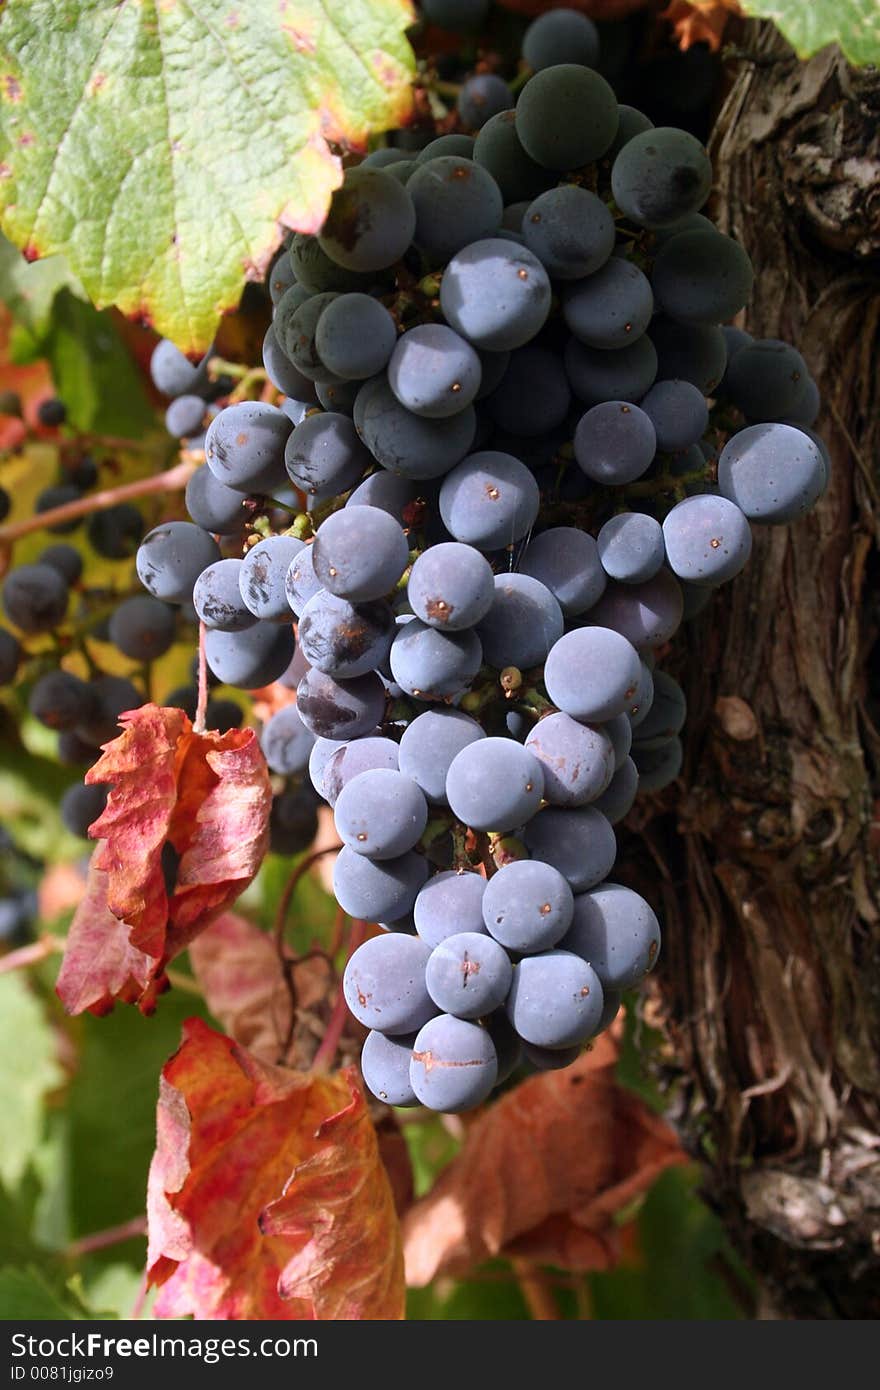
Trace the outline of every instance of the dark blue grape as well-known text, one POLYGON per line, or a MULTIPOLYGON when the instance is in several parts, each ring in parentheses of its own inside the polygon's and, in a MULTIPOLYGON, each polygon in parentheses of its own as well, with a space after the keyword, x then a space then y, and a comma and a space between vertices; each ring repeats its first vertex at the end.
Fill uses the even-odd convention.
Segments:
POLYGON ((489 933, 508 950, 528 954, 539 952, 556 945, 568 930, 573 915, 573 894, 565 878, 549 864, 536 860, 521 860, 505 865, 489 880, 483 900, 484 923, 489 933))
POLYGON ((253 627, 237 632, 208 631, 206 635, 206 652, 208 665, 222 683, 248 690, 270 684, 283 674, 293 657, 295 644, 292 628, 257 622, 253 627))
POLYGON ((686 700, 679 683, 665 672, 657 670, 653 673, 654 695, 650 709, 638 726, 634 736, 635 744, 639 751, 657 750, 682 731, 686 716, 686 700))
POLYGON ((565 366, 573 391, 584 404, 592 406, 611 401, 638 402, 652 386, 657 376, 658 364, 657 354, 650 338, 645 334, 632 343, 615 350, 605 350, 587 347, 575 338, 570 339, 564 351, 565 366))
MULTIPOLYGON (((428 874, 427 860, 412 850, 395 860, 374 861, 344 846, 336 858, 333 873, 334 893, 339 904, 349 915, 369 922, 396 921, 411 911, 428 874)), ((419 942, 424 947, 423 962, 431 950, 425 942, 419 942)), ((395 937, 376 939, 415 940, 410 937, 395 937)), ((424 981, 424 963, 420 980, 424 981)), ((435 1011, 432 1005, 426 1017, 435 1011)), ((381 1020, 384 1029, 387 1023, 381 1020)))
POLYGON ((442 419, 459 413, 475 398, 481 382, 481 362, 473 348, 453 330, 442 324, 425 324, 413 327, 398 340, 388 364, 388 382, 395 396, 404 407, 419 416, 430 419, 442 419))
POLYGON ((4 628, 0 628, 0 686, 11 684, 15 679, 22 656, 22 651, 16 636, 4 628))
POLYGON ((606 350, 623 348, 639 339, 650 323, 654 304, 650 281, 637 266, 613 255, 595 272, 567 287, 563 304, 565 322, 576 338, 587 347, 606 350))
POLYGON ((313 545, 305 545, 295 553, 289 565, 285 579, 285 590, 289 606, 298 616, 312 596, 321 590, 323 586, 315 574, 313 560, 313 545))
POLYGON ((466 689, 482 664, 482 649, 479 639, 473 630, 458 632, 441 631, 414 618, 399 628, 391 647, 390 662, 393 678, 405 692, 419 699, 430 700, 441 699, 459 694, 466 689))
POLYGON ((420 715, 407 726, 401 739, 399 751, 400 769, 415 781, 421 788, 429 802, 435 805, 447 805, 446 779, 449 768, 455 756, 466 746, 485 736, 479 724, 469 716, 457 710, 441 708, 420 715))
POLYGON ((174 642, 176 623, 175 610, 165 603, 151 597, 138 596, 124 601, 112 614, 109 626, 109 638, 124 655, 135 661, 150 661, 164 654, 174 642))
POLYGON ((567 61, 544 69, 527 82, 520 95, 516 110, 516 126, 521 141, 528 154, 542 166, 559 172, 577 169, 601 157, 609 148, 617 132, 618 122, 617 102, 612 88, 596 71, 567 61))
POLYGON ((599 64, 600 38, 598 29, 590 18, 576 10, 560 7, 541 14, 530 23, 524 34, 521 51, 523 59, 530 68, 538 70, 566 63, 574 63, 593 68, 599 64))
POLYGON ((712 182, 712 167, 706 150, 693 135, 674 127, 663 127, 640 133, 627 142, 615 159, 612 169, 612 189, 616 203, 625 215, 638 224, 650 228, 667 226, 698 210, 708 198, 712 182))
POLYGON ((453 870, 436 874, 427 881, 415 900, 414 911, 415 923, 419 936, 433 949, 449 937, 461 933, 482 933, 486 931, 482 913, 482 904, 487 880, 475 872, 458 872, 453 870))
POLYGON ((86 530, 89 542, 97 553, 105 558, 114 560, 130 558, 136 551, 144 533, 144 520, 138 508, 128 503, 122 503, 93 514, 89 517, 86 530))
POLYGON ((611 825, 615 825, 627 815, 633 806, 639 785, 639 777, 635 762, 628 755, 620 764, 607 788, 593 803, 595 809, 601 812, 608 820, 611 825))
POLYGON ((681 589, 675 577, 665 569, 661 569, 656 575, 640 584, 610 582, 601 598, 587 616, 587 621, 615 631, 625 637, 639 653, 656 647, 669 640, 679 628, 683 614, 683 601, 681 589))
POLYGON ((379 300, 362 293, 350 293, 339 296, 325 307, 318 321, 315 338, 317 352, 324 365, 337 376, 347 380, 363 380, 379 372, 386 366, 397 341, 397 330, 391 314, 379 300))
POLYGON ((3 584, 2 601, 7 618, 25 633, 45 632, 59 625, 65 617, 69 595, 68 585, 56 568, 44 563, 22 565, 9 572, 3 584))
POLYGON ((102 814, 106 805, 108 789, 104 784, 86 785, 82 783, 75 783, 67 789, 61 798, 59 812, 63 824, 70 833, 81 838, 88 838, 89 828, 102 814))
POLYGON ((560 711, 544 717, 528 734, 524 744, 541 764, 544 771, 544 796, 549 803, 561 806, 577 806, 592 802, 608 787, 614 772, 614 749, 610 738, 601 728, 583 724, 560 711))
POLYGON ((216 561, 201 572, 194 585, 192 599, 198 618, 207 628, 231 632, 240 631, 253 625, 258 620, 243 601, 240 588, 240 578, 243 565, 242 560, 231 558, 216 561))
POLYGON ((672 572, 689 582, 716 586, 731 579, 745 567, 751 554, 752 538, 749 522, 737 505, 725 497, 708 494, 687 498, 673 507, 664 520, 663 531, 668 561, 672 572))
MULTIPOLYGON (((309 403, 315 400, 315 383, 302 374, 290 359, 278 339, 275 324, 270 324, 263 339, 262 350, 262 361, 269 380, 276 389, 286 396, 309 403)), ((279 315, 279 328, 286 321, 279 315)))
POLYGON ((463 748, 452 761, 447 775, 446 794, 454 816, 475 830, 490 830, 503 833, 517 828, 532 818, 539 808, 543 794, 543 770, 531 753, 511 738, 492 737, 476 741, 463 748))
POLYGON ((457 107, 462 123, 467 130, 479 131, 491 117, 514 107, 514 98, 510 88, 504 80, 495 74, 480 73, 466 79, 462 86, 457 99, 457 107))
POLYGON ((240 594, 245 606, 255 617, 264 621, 290 623, 291 611, 287 598, 286 587, 287 573, 293 561, 303 548, 304 542, 292 536, 280 535, 266 538, 248 550, 242 562, 239 577, 240 594))
POLYGON ((825 476, 822 454, 814 441, 800 429, 781 423, 752 425, 734 435, 722 450, 718 466, 718 482, 721 493, 755 523, 779 524, 796 520, 812 507, 823 491, 825 476))
POLYGON ((727 358, 722 329, 713 325, 684 324, 657 313, 652 321, 650 328, 650 338, 657 353, 657 380, 682 380, 692 383, 704 396, 712 395, 724 376, 727 358))
POLYGON ((413 848, 419 841, 427 823, 427 803, 423 794, 414 781, 399 771, 376 768, 361 773, 345 783, 335 805, 335 824, 341 839, 356 852, 377 860, 396 858, 413 848))
POLYGON ((544 677, 550 699, 557 707, 576 719, 597 722, 612 718, 626 710, 639 681, 640 666, 637 652, 629 641, 617 632, 601 626, 589 626, 567 633, 555 643, 547 658, 544 677))
POLYGON ((260 739, 261 747, 270 770, 282 776, 298 775, 306 769, 315 738, 302 722, 297 706, 293 704, 284 707, 271 716, 263 728, 260 739))
POLYGON ((384 467, 407 478, 425 480, 443 475, 462 459, 472 444, 476 428, 476 419, 472 406, 467 406, 455 415, 442 419, 426 419, 413 413, 400 404, 384 377, 368 383, 359 395, 354 416, 356 426, 372 456, 384 467))
POLYGON ((202 529, 213 534, 232 535, 241 529, 246 519, 245 497, 240 490, 233 489, 218 481, 210 469, 204 466, 197 469, 187 483, 185 494, 185 505, 191 519, 202 529))
POLYGON ((481 164, 456 156, 441 156, 418 166, 407 184, 405 192, 411 197, 416 217, 414 240, 428 260, 435 265, 443 264, 471 243, 492 235, 500 224, 503 208, 502 194, 491 175, 481 164))
POLYGON ((634 746, 633 759, 639 772, 639 792, 654 792, 662 790, 676 780, 680 773, 683 761, 683 747, 680 739, 676 737, 664 744, 660 749, 639 751, 634 746))
POLYGON ((354 605, 322 589, 311 598, 301 611, 298 629, 298 640, 304 656, 310 665, 338 679, 348 679, 366 674, 382 665, 389 653, 395 629, 393 614, 388 604, 382 601, 354 605))
POLYGON ((153 597, 169 603, 183 603, 191 600, 195 583, 202 571, 221 559, 219 548, 211 535, 191 522, 169 522, 155 528, 146 535, 137 551, 136 566, 139 580, 153 597))
POLYGON ((655 518, 644 513, 623 512, 609 519, 598 532, 597 545, 603 568, 610 578, 626 583, 640 583, 653 577, 661 568, 665 560, 665 547, 662 527, 655 518))
POLYGON ((239 491, 273 494, 274 489, 285 482, 284 449, 293 424, 284 412, 264 402, 247 401, 225 407, 212 421, 205 438, 205 452, 207 465, 219 482, 239 491))
POLYGON ((736 241, 716 231, 693 230, 679 233, 663 243, 654 261, 651 280, 657 307, 672 318, 686 322, 713 325, 733 317, 748 303, 754 281, 754 272, 748 255, 736 241))
MULTIPOLYGON (((335 745, 329 749, 320 774, 318 790, 330 806, 334 807, 344 787, 354 778, 364 772, 376 769, 398 770, 398 745, 388 738, 373 736, 361 736, 350 741, 335 745)), ((331 741, 319 740, 324 744, 331 741)), ((313 761, 310 757, 310 770, 313 761)))
POLYGON ((382 597, 393 589, 408 563, 409 549, 406 535, 398 522, 385 511, 370 506, 342 510, 331 515, 319 527, 312 549, 315 575, 329 591, 352 602, 364 602, 382 597))
MULTIPOLYGON (((523 213, 529 201, 555 183, 555 176, 533 160, 525 151, 516 132, 516 115, 514 110, 504 110, 489 118, 482 126, 473 145, 472 156, 475 162, 486 168, 496 181, 507 205, 524 199, 523 213)), ((520 232, 522 219, 521 213, 517 225, 507 229, 520 232)), ((507 223, 503 220, 501 225, 507 227, 507 223)))
POLYGON ((656 437, 652 421, 640 408, 625 401, 616 400, 596 405, 582 416, 575 431, 574 444, 575 457, 582 471, 591 479, 606 486, 622 486, 642 476, 651 465, 656 451, 656 437))
POLYGON ((528 437, 545 435, 559 427, 567 417, 571 401, 571 392, 564 368, 558 356, 543 347, 528 345, 511 354, 508 366, 500 383, 486 401, 486 409, 497 426, 512 434, 528 437))
POLYGON ((333 195, 329 211, 319 236, 320 247, 335 263, 355 272, 374 272, 391 266, 404 254, 416 230, 416 215, 411 198, 405 188, 382 169, 361 165, 346 170, 343 185, 333 195))
POLYGON ((487 1098, 497 1081, 498 1065, 494 1045, 486 1029, 472 1022, 442 1014, 426 1023, 415 1039, 410 1067, 410 1081, 417 1097, 427 1108, 445 1113, 453 1113, 472 1108, 487 1098))
POLYGON ((548 317, 552 295, 549 276, 538 258, 526 248, 495 236, 466 246, 449 261, 441 281, 440 300, 443 314, 452 327, 477 348, 493 351, 511 350, 522 346, 537 334, 548 317))
POLYGON ((597 602, 605 588, 606 578, 599 559, 596 543, 592 536, 574 527, 554 527, 532 538, 521 557, 519 567, 522 573, 537 579, 551 591, 566 616, 576 616, 590 609, 597 602))
POLYGON ((529 206, 522 220, 522 233, 529 248, 539 259, 551 277, 567 281, 578 280, 599 270, 609 258, 614 247, 615 233, 614 221, 607 207, 596 194, 574 185, 564 184, 540 194, 529 206))
POLYGON ((380 469, 375 473, 369 476, 353 490, 346 503, 347 507, 361 506, 365 505, 379 508, 395 518, 400 524, 405 524, 405 513, 415 500, 417 495, 415 483, 409 479, 390 473, 384 469, 380 469))
POLYGON ((608 820, 593 806, 578 808, 545 807, 525 828, 524 840, 533 857, 553 866, 568 882, 575 893, 582 892, 605 879, 614 865, 617 850, 615 834, 608 820))
POLYGON ((402 934, 390 933, 366 941, 353 953, 344 971, 343 990, 350 1011, 360 1023, 391 1035, 415 1032, 438 1012, 425 986, 425 970, 431 951, 419 938, 402 934))
POLYGON ((297 687, 297 702, 303 722, 315 735, 323 738, 348 739, 372 732, 382 722, 386 700, 384 687, 378 677, 373 673, 338 683, 328 675, 312 669, 307 672, 297 687))
POLYGON ((597 974, 581 957, 567 950, 553 950, 524 958, 516 967, 507 1006, 508 1017, 524 1042, 547 1048, 566 1048, 585 1041, 594 1033, 602 1012, 603 990, 597 974))
POLYGON ((439 506, 442 519, 449 532, 458 540, 483 550, 500 549, 513 544, 527 534, 537 518, 540 497, 533 474, 513 456, 496 451, 481 451, 466 458, 447 475, 440 488, 439 506))
POLYGON ((485 1017, 503 1004, 509 991, 512 979, 512 967, 506 951, 496 940, 484 933, 462 932, 445 937, 433 950, 426 966, 426 986, 435 1004, 445 1013, 464 1019, 477 1019, 485 1017))
POLYGON ((655 963, 660 950, 660 930, 656 915, 640 895, 619 884, 608 882, 575 898, 573 923, 562 944, 564 949, 579 955, 592 966, 604 986, 613 991, 622 991, 637 986, 655 963))
POLYGON ((656 383, 642 400, 639 406, 650 418, 655 430, 658 450, 672 452, 688 449, 701 439, 708 425, 708 407, 702 392, 689 381, 665 380, 656 383))
POLYGON ((417 166, 423 164, 434 158, 445 155, 453 155, 465 158, 472 158, 475 144, 474 137, 463 133, 450 133, 438 137, 432 140, 420 150, 414 162, 417 166))
POLYGON ((389 1037, 376 1030, 372 1030, 364 1041, 360 1061, 361 1070, 365 1085, 376 1098, 391 1106, 410 1106, 419 1103, 410 1083, 410 1063, 415 1034, 389 1037))
POLYGON ((499 669, 514 667, 524 670, 541 665, 553 645, 563 635, 564 623, 562 611, 555 597, 542 582, 523 573, 503 573, 494 577, 494 602, 477 627, 485 662, 499 669))
POLYGON ((471 627, 483 619, 492 606, 495 596, 492 570, 485 558, 474 547, 454 542, 433 545, 418 557, 411 570, 407 588, 407 598, 416 616, 430 626, 449 631, 457 631, 471 627))

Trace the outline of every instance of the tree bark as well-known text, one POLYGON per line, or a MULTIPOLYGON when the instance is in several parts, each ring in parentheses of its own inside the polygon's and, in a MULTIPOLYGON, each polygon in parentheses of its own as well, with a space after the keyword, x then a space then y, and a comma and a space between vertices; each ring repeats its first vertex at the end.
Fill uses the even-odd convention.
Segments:
POLYGON ((747 24, 713 142, 719 226, 746 245, 756 268, 756 288, 745 326, 757 336, 785 338, 800 348, 820 386, 824 407, 817 427, 829 446, 834 466, 829 491, 812 515, 791 527, 757 528, 750 567, 685 632, 667 661, 685 687, 689 702, 685 766, 678 784, 640 813, 641 857, 655 879, 661 870, 666 927, 663 960, 647 1006, 664 1025, 669 1046, 663 1067, 678 1084, 681 1127, 705 1168, 704 1190, 761 1285, 760 1316, 867 1319, 880 1314, 880 889, 871 779, 880 772, 880 737, 870 718, 870 681, 880 687, 877 623, 880 424, 880 73, 850 69, 833 48, 802 64, 770 25, 747 24))

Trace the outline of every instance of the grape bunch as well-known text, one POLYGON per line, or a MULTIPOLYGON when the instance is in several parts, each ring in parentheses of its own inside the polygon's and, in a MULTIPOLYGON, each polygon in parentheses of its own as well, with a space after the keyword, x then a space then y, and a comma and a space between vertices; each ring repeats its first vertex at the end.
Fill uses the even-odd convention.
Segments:
MULTIPOLYGON (((271 771, 285 783, 273 810, 273 843, 301 849, 315 830, 315 795, 331 807, 342 846, 334 865, 334 892, 344 912, 383 928, 352 953, 343 979, 348 1008, 368 1032, 361 1061, 367 1086, 386 1103, 458 1111, 477 1105, 523 1061, 535 1068, 565 1067, 616 1016, 622 992, 638 985, 659 958, 660 928, 649 903, 615 879, 616 825, 638 793, 664 788, 681 770, 685 697, 675 679, 655 666, 657 653, 749 560, 753 527, 797 521, 828 486, 828 452, 815 432, 819 396, 801 355, 785 342, 756 340, 729 323, 748 302, 754 274, 746 252, 703 214, 713 175, 704 146, 682 129, 655 128, 596 72, 595 28, 582 16, 553 10, 527 29, 522 54, 533 72, 516 99, 501 77, 478 73, 461 88, 458 130, 414 150, 389 144, 347 170, 319 235, 294 234, 269 276, 274 315, 263 344, 264 369, 281 402, 237 401, 216 413, 204 435, 205 463, 186 489, 190 521, 160 525, 141 541, 136 568, 153 602, 195 605, 215 678, 247 690, 281 680, 297 697, 264 723, 261 742, 271 771), (238 539, 243 508, 290 507, 294 524, 238 539)), ((433 22, 463 23, 461 4, 425 4, 433 22)))

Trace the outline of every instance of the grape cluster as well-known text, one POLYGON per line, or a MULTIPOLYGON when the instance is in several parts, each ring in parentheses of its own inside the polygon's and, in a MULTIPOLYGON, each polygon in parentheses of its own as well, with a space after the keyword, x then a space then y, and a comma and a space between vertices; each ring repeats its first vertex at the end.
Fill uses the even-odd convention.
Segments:
MULTIPOLYGON (((753 526, 796 521, 828 486, 828 454, 813 430, 819 394, 798 351, 726 325, 747 304, 753 277, 748 255, 701 212, 712 186, 711 162, 698 140, 622 105, 594 66, 598 41, 589 19, 554 10, 528 27, 522 54, 534 73, 515 98, 501 77, 480 73, 464 84, 457 111, 471 133, 446 133, 419 150, 386 146, 347 171, 319 235, 294 235, 269 276, 274 315, 263 345, 264 367, 282 402, 242 401, 219 411, 205 433, 205 463, 186 491, 191 521, 156 527, 138 548, 138 572, 154 603, 192 603, 207 630, 206 658, 217 679, 248 690, 281 679, 297 696, 263 725, 262 744, 270 769, 286 784, 273 809, 275 844, 301 848, 315 828, 314 792, 332 808, 342 846, 334 866, 334 893, 346 913, 384 928, 352 954, 343 981, 350 1012, 369 1031, 361 1058, 366 1085, 387 1103, 456 1111, 478 1104, 523 1060, 537 1068, 564 1066, 615 1017, 621 997, 652 969, 661 946, 657 918, 645 899, 614 880, 615 830, 640 789, 659 790, 679 774, 686 700, 677 681, 654 665, 657 652, 749 560, 753 526), (299 512, 288 530, 252 534, 239 554, 221 553, 216 538, 238 535, 243 507, 267 501, 299 512)), ((432 22, 463 25, 463 5, 433 0, 424 7, 432 22)))

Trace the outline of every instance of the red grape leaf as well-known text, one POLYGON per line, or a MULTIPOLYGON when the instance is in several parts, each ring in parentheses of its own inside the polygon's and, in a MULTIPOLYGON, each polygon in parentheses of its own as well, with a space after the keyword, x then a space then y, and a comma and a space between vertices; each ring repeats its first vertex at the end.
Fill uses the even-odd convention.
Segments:
POLYGON ((75 916, 70 935, 74 946, 99 937, 108 948, 94 959, 80 948, 65 963, 59 984, 62 1000, 71 1012, 79 1012, 89 994, 106 1009, 106 998, 131 998, 130 980, 143 977, 145 966, 121 988, 117 987, 123 948, 108 946, 112 936, 106 909, 124 926, 128 947, 151 961, 140 1007, 153 1003, 151 983, 161 986, 165 964, 181 952, 212 919, 239 896, 259 868, 267 847, 272 785, 253 729, 197 734, 183 711, 147 705, 121 716, 124 731, 104 748, 103 755, 86 775, 86 782, 111 785, 104 812, 89 829, 99 842, 92 860, 107 886, 104 900, 88 895, 75 916), (166 887, 163 851, 169 843, 177 860, 176 879, 166 887))
MULTIPOLYGON (((291 1018, 291 996, 283 975, 275 943, 270 936, 239 915, 228 911, 212 922, 190 946, 190 959, 210 1011, 230 1036, 262 1061, 278 1063, 289 1033, 291 1018)), ((330 964, 323 955, 291 963, 297 1010, 315 1010, 325 1002, 338 986, 330 964)))
POLYGON ((68 933, 64 955, 56 986, 57 992, 68 1012, 74 1015, 89 1010, 98 1016, 108 1012, 117 999, 132 1003, 145 998, 154 979, 154 959, 130 944, 127 926, 113 914, 107 905, 107 874, 96 866, 93 854, 84 896, 82 896, 68 933))
POLYGON ((723 33, 730 15, 743 13, 737 0, 672 0, 659 16, 672 25, 680 48, 686 51, 694 44, 706 42, 714 53, 719 50, 723 33))
POLYGON ((618 1034, 605 1034, 571 1067, 530 1078, 498 1100, 470 1127, 462 1150, 441 1175, 431 1192, 411 1208, 404 1221, 404 1245, 408 1283, 422 1287, 441 1274, 459 1275, 492 1256, 516 1254, 575 1270, 611 1267, 618 1255, 620 1234, 613 1219, 669 1165, 687 1161, 670 1127, 613 1078, 619 1050, 618 1034))
POLYGON ((369 1320, 403 1318, 403 1265, 399 1229, 389 1182, 379 1155, 376 1135, 353 1069, 333 1075, 295 1072, 267 1065, 196 1018, 185 1024, 183 1045, 163 1070, 157 1118, 157 1145, 148 1182, 149 1282, 161 1287, 155 1307, 156 1317, 247 1320, 316 1318, 369 1320))

